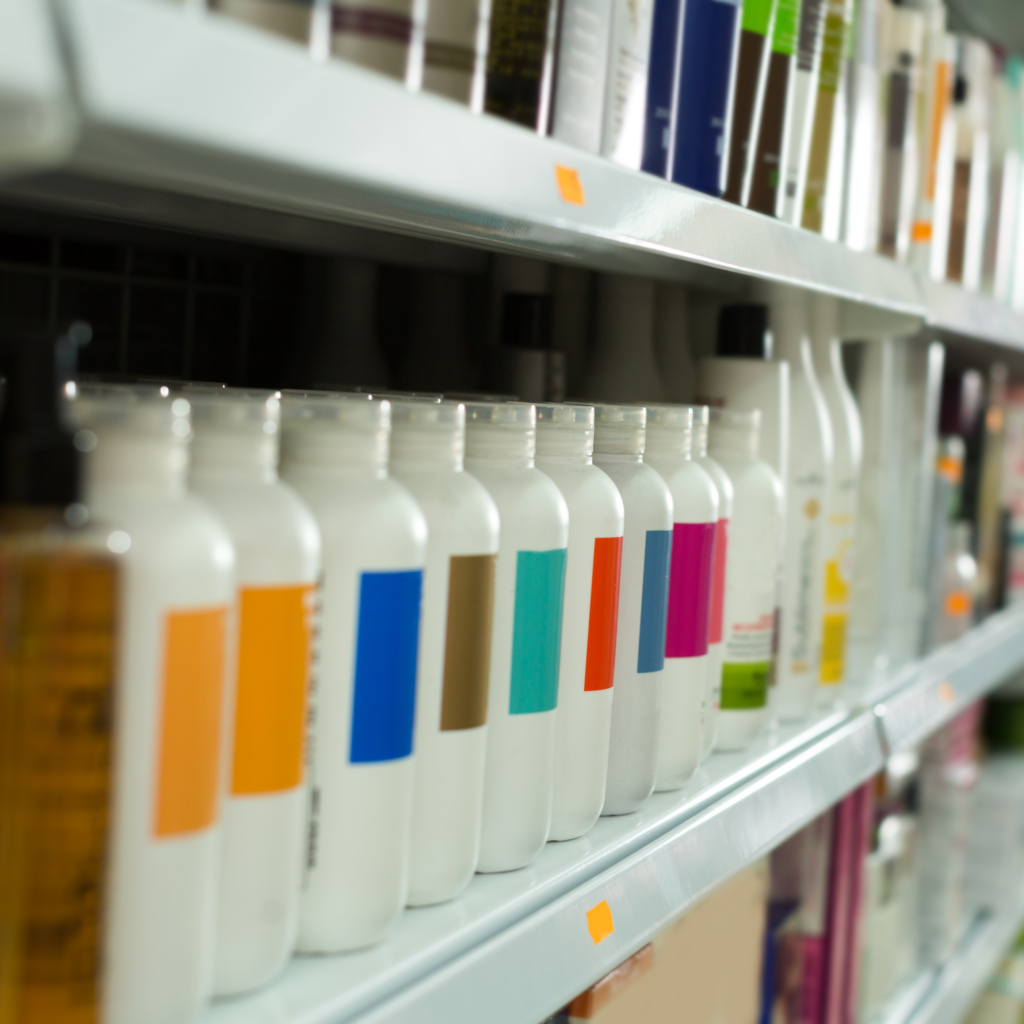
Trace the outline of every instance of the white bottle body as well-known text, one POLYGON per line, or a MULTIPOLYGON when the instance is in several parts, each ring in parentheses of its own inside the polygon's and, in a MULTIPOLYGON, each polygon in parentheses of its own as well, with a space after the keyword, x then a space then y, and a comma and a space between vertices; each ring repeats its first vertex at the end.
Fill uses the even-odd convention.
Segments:
POLYGON ((729 476, 715 460, 707 455, 694 459, 714 482, 718 495, 718 519, 716 529, 713 573, 712 604, 709 634, 707 667, 704 686, 701 757, 707 757, 715 747, 718 715, 720 709, 723 657, 725 591, 728 567, 730 525, 734 499, 733 487, 729 476))
POLYGON ((559 13, 558 52, 555 64, 554 105, 551 134, 555 139, 594 154, 600 152, 604 119, 604 102, 608 69, 608 53, 612 0, 566 0, 559 13))
POLYGON ((747 746, 767 721, 768 691, 772 674, 777 584, 781 558, 784 519, 783 487, 778 476, 765 462, 746 456, 738 456, 715 449, 712 456, 731 480, 734 497, 726 575, 721 703, 717 724, 716 750, 739 750, 747 746))
POLYGON ((212 994, 220 830, 219 822, 229 609, 234 597, 234 555, 228 534, 204 504, 179 490, 102 482, 88 487, 88 506, 94 516, 122 526, 132 537, 122 580, 115 739, 117 754, 105 943, 104 1024, 174 1024, 191 1020, 212 994), (181 770, 189 761, 192 769, 184 779, 181 770))
MULTIPOLYGON (((413 495, 427 520, 428 536, 417 681, 415 745, 416 771, 408 903, 413 906, 439 903, 456 897, 471 880, 479 857, 486 745, 486 665, 482 681, 472 680, 473 693, 458 695, 445 680, 449 629, 464 643, 468 629, 449 615, 450 600, 460 601, 462 594, 451 589, 453 559, 467 558, 462 564, 476 578, 487 574, 489 581, 485 630, 490 633, 493 610, 493 575, 499 541, 499 513, 485 488, 466 471, 404 462, 392 464, 392 472, 413 495)), ((468 632, 479 632, 474 623, 468 632)))
POLYGON ((719 513, 717 489, 709 475, 693 460, 682 455, 646 451, 644 461, 664 478, 673 501, 673 536, 667 628, 656 789, 660 791, 679 789, 697 768, 701 755, 702 733, 702 709, 708 660, 708 645, 715 532, 719 513))
POLYGON ((569 536, 564 595, 556 726, 554 789, 550 839, 569 840, 585 834, 599 818, 605 797, 612 712, 614 657, 614 620, 611 640, 606 633, 610 622, 618 617, 618 572, 613 563, 620 564, 625 512, 618 491, 607 475, 582 456, 537 456, 536 465, 558 486, 569 510, 569 536), (609 602, 614 603, 614 613, 609 616, 609 602))
POLYGON ((496 572, 487 720, 487 742, 480 852, 477 871, 488 872, 513 870, 529 864, 540 852, 548 837, 552 809, 559 647, 569 514, 560 492, 547 476, 533 467, 496 465, 497 459, 466 459, 466 467, 487 490, 499 511, 501 526, 496 572), (543 601, 547 614, 538 616, 537 601, 543 601))
POLYGON ((597 454, 593 459, 617 487, 624 506, 624 526, 607 785, 602 813, 609 816, 637 810, 652 793, 656 781, 665 639, 673 516, 672 496, 660 475, 642 462, 640 456, 597 454))
POLYGON ((304 746, 313 618, 320 565, 320 536, 311 512, 292 489, 275 478, 261 479, 259 473, 202 472, 193 467, 191 489, 213 509, 231 536, 236 555, 236 589, 232 697, 222 831, 215 981, 216 995, 234 995, 263 985, 283 969, 293 950, 297 935, 305 824, 304 746), (279 729, 270 732, 257 704, 273 699, 279 729), (273 679, 249 672, 253 658, 267 661, 277 670, 273 679))
POLYGON ((604 103, 604 121, 601 153, 616 162, 636 170, 641 168, 645 121, 648 72, 654 3, 650 0, 612 0, 610 40, 608 50, 608 72, 604 103))
POLYGON ((419 598, 426 547, 426 524, 414 501, 398 483, 362 468, 345 469, 285 461, 281 473, 308 503, 321 532, 323 565, 317 668, 311 703, 309 766, 310 815, 298 942, 299 951, 323 953, 361 948, 381 941, 406 903, 414 776, 412 725, 415 694, 415 647, 419 625, 419 598), (363 664, 367 664, 367 689, 384 677, 396 699, 386 715, 362 702, 363 664), (375 673, 373 659, 383 641, 404 653, 402 659, 375 673))

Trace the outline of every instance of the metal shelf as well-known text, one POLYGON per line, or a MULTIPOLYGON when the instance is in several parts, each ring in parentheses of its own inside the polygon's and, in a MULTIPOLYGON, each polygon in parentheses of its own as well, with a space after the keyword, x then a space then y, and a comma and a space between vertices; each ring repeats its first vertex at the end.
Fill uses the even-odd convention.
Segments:
POLYGON ((927 311, 927 325, 953 337, 981 340, 1018 349, 1024 349, 1024 316, 1009 306, 985 295, 968 291, 957 285, 946 282, 936 282, 922 275, 922 284, 927 311))

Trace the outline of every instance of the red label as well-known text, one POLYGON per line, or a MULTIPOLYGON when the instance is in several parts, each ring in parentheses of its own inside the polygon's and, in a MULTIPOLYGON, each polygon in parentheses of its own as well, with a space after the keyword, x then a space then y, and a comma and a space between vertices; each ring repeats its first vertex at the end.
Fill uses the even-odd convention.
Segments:
POLYGON ((722 518, 718 520, 715 533, 712 579, 711 613, 709 633, 709 644, 721 643, 723 634, 726 564, 729 519, 722 518))
POLYGON ((613 686, 623 537, 595 538, 584 691, 602 690, 613 686))

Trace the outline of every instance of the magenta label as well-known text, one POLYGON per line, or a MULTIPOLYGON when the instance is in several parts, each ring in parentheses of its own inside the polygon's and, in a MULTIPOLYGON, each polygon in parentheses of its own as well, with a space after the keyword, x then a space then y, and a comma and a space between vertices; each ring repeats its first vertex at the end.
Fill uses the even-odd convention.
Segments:
POLYGON ((675 523, 673 531, 665 654, 667 658, 695 657, 706 655, 708 649, 710 622, 716 523, 675 523))

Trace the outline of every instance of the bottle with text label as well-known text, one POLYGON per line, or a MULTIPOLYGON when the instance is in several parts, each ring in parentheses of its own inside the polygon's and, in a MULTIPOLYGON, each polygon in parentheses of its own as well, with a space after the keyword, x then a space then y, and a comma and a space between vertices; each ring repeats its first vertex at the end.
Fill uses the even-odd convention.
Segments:
POLYGON ((709 632, 708 661, 704 687, 702 730, 702 757, 706 757, 714 749, 717 732, 717 718, 720 707, 723 652, 724 607, 729 544, 730 521, 732 516, 734 496, 733 487, 729 477, 718 463, 708 455, 709 414, 706 406, 699 420, 695 411, 693 458, 713 481, 718 493, 718 519, 716 527, 709 632))
POLYGON ((235 600, 234 551, 229 534, 207 506, 186 492, 191 404, 154 386, 99 385, 79 388, 74 414, 91 441, 86 466, 86 503, 92 514, 122 527, 130 537, 120 598, 121 643, 118 660, 119 691, 114 713, 117 758, 106 931, 104 995, 106 1024, 164 1024, 190 1021, 213 992, 229 609, 235 600))
POLYGON ((314 0, 210 0, 210 9, 242 22, 309 47, 311 40, 315 5, 314 0))
POLYGON ((643 155, 649 59, 652 42, 652 23, 655 0, 612 0, 607 79, 604 102, 604 119, 601 148, 603 155, 624 166, 640 170, 643 155))
POLYGON ((405 485, 423 510, 428 529, 416 707, 416 772, 408 904, 416 906, 439 903, 456 897, 471 880, 479 858, 485 770, 486 734, 496 562, 499 545, 499 512, 484 486, 464 470, 465 408, 458 401, 395 400, 392 413, 391 472, 405 485))
POLYGON ((671 557, 656 790, 662 791, 680 788, 695 771, 700 761, 702 745, 702 719, 710 630, 716 530, 719 516, 718 492, 712 479, 693 457, 694 421, 707 415, 705 407, 648 405, 644 462, 663 478, 672 497, 673 517, 671 557))
POLYGON ((662 477, 642 461, 646 437, 646 410, 642 407, 596 405, 595 414, 594 463, 608 475, 618 490, 624 506, 624 527, 607 786, 602 814, 624 814, 637 810, 652 793, 656 780, 668 600, 673 521, 673 499, 662 477))
POLYGON ((548 477, 534 467, 536 443, 536 410, 530 403, 466 403, 466 467, 487 490, 499 511, 501 529, 495 577, 494 614, 489 675, 486 763, 480 855, 477 871, 505 871, 523 867, 537 856, 545 844, 551 824, 558 675, 569 514, 560 492, 548 477))
POLYGON ((778 573, 780 568, 783 530, 783 487, 780 478, 757 454, 760 412, 710 409, 709 452, 730 479, 734 495, 733 515, 730 524, 730 550, 726 573, 721 702, 717 723, 716 750, 739 750, 747 746, 766 723, 769 685, 773 672, 773 640, 778 573))
POLYGON ((427 5, 422 80, 422 90, 447 97, 479 113, 483 108, 489 4, 479 0, 446 0, 427 5))
POLYGON ((842 358, 842 344, 838 336, 838 303, 830 297, 817 296, 812 300, 811 325, 814 364, 830 420, 834 441, 833 463, 825 505, 823 560, 824 564, 822 637, 819 679, 824 697, 830 698, 846 680, 847 631, 855 549, 855 532, 859 479, 863 445, 859 412, 845 375, 842 358))
POLYGON ((280 400, 274 393, 187 387, 193 427, 189 482, 192 491, 212 508, 229 531, 236 553, 236 596, 230 667, 234 673, 221 844, 221 865, 218 898, 215 994, 233 995, 262 986, 283 969, 296 944, 305 836, 306 792, 304 783, 306 708, 320 551, 319 530, 306 504, 277 476, 280 400))
POLYGON ((606 84, 609 68, 608 53, 614 0, 560 0, 556 58, 554 63, 553 98, 550 133, 555 139, 591 153, 598 153, 601 149, 604 120, 606 84))
POLYGON ((673 96, 678 55, 678 37, 681 12, 681 0, 654 0, 645 102, 643 144, 640 169, 661 178, 667 177, 669 165, 668 161, 672 132, 672 118, 673 96))
POLYGON ((420 89, 423 77, 424 45, 426 5, 419 5, 410 0, 359 0, 355 3, 344 0, 330 0, 330 55, 401 81, 412 90, 420 89))
POLYGON ((321 534, 323 574, 320 596, 317 666, 310 701, 307 846, 298 943, 300 952, 329 953, 365 947, 381 940, 397 919, 407 896, 414 777, 413 740, 422 581, 427 531, 423 515, 407 491, 387 474, 390 404, 363 396, 284 392, 280 474, 310 507, 321 534))
POLYGON ((610 739, 624 521, 623 502, 616 487, 605 473, 593 464, 594 409, 583 405, 541 405, 537 407, 537 467, 553 480, 564 498, 570 514, 560 654, 551 840, 569 840, 585 834, 596 822, 604 805, 610 739))

